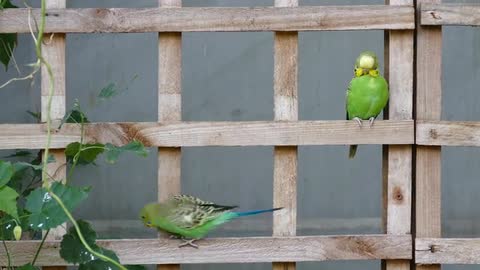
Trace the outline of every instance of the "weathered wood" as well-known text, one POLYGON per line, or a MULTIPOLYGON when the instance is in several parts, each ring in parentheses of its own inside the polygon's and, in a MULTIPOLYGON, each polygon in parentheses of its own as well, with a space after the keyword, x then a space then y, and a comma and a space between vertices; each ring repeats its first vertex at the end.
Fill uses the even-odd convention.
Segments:
MULTIPOLYGON (((336 236, 309 236, 287 237, 258 237, 236 238, 211 238, 197 241, 201 248, 197 249, 188 247, 178 248, 180 241, 172 239, 137 239, 115 240, 99 240, 98 244, 116 252, 122 264, 166 264, 189 263, 243 263, 266 262, 311 261, 340 260, 408 259, 412 257, 412 243, 411 236, 375 235, 340 235, 336 236)), ((30 262, 40 241, 9 241, 7 243, 15 265, 21 265, 30 262)), ((55 265, 67 265, 58 254, 60 241, 47 241, 44 246, 37 261, 38 266, 57 264, 55 265)), ((6 255, 2 252, 0 256, 0 265, 5 265, 7 260, 6 255)))
MULTIPOLYGON (((182 112, 181 107, 182 55, 181 51, 182 45, 181 33, 160 33, 158 41, 159 54, 158 87, 158 121, 180 121, 182 112)), ((161 201, 167 200, 170 196, 181 193, 181 148, 168 148, 160 147, 158 150, 158 200, 161 201)), ((174 8, 173 11, 182 6, 182 0, 159 0, 159 6, 167 8, 174 8)), ((156 265, 158 270, 179 270, 181 265, 175 264, 156 265)), ((168 236, 160 234, 159 237, 168 236)))
MULTIPOLYGON (((276 8, 270 7, 246 8, 230 8, 220 7, 171 9, 167 8, 144 8, 140 9, 122 8, 101 9, 97 8, 73 9, 49 9, 45 32, 76 33, 94 33, 103 32, 107 33, 130 32, 183 32, 206 31, 305 31, 328 30, 358 30, 381 29, 414 29, 414 9, 410 6, 356 5, 354 6, 325 6, 276 8)), ((28 9, 6 9, 0 12, 0 33, 7 33, 12 32, 25 33, 29 32, 28 23, 28 9)), ((32 9, 32 17, 38 20, 40 13, 39 9, 32 9)))
MULTIPOLYGON (((65 54, 66 42, 64 33, 57 33, 55 34, 45 34, 45 39, 42 44, 42 54, 45 60, 50 66, 54 78, 50 78, 46 66, 42 64, 41 75, 41 122, 47 122, 47 114, 49 114, 52 121, 52 127, 56 128, 64 117, 66 109, 66 98, 65 94, 66 82, 66 73, 65 54), (50 107, 48 105, 50 92, 52 92, 52 97, 50 107)), ((55 162, 51 163, 47 165, 47 172, 51 181, 66 181, 66 158, 63 150, 57 149, 50 152, 55 158, 55 162)), ((47 240, 61 240, 62 236, 66 233, 66 222, 60 226, 51 230, 47 236, 47 240)), ((64 9, 66 6, 66 0, 54 0, 46 2, 46 8, 60 8, 64 9)), ((50 264, 50 266, 42 268, 45 270, 66 270, 65 266, 55 266, 55 264, 50 264)))
POLYGON ((480 26, 480 4, 470 4, 466 3, 450 4, 430 4, 426 3, 421 6, 421 17, 420 17, 422 25, 453 25, 476 26, 480 26))
MULTIPOLYGON (((441 116, 441 98, 442 94, 441 83, 442 36, 441 27, 421 26, 417 19, 416 46, 416 120, 439 120, 441 116)), ((440 147, 436 147, 416 146, 416 178, 415 188, 416 200, 415 227, 416 239, 423 237, 441 237, 441 151, 440 147)), ((419 15, 423 5, 430 3, 439 3, 441 0, 416 0, 416 7, 419 15)), ((436 270, 440 269, 440 265, 433 265, 429 266, 421 265, 416 265, 416 270, 436 270)))
MULTIPOLYGON (((274 117, 276 121, 294 121, 298 120, 298 32, 276 32, 274 38, 274 117)), ((273 236, 296 236, 297 213, 297 147, 280 147, 276 146, 274 149, 274 168, 273 191, 273 201, 274 207, 284 207, 284 210, 275 212, 273 219, 273 236)), ((292 261, 281 263, 276 262, 272 264, 272 269, 277 270, 296 270, 296 265, 293 259, 292 261)), ((298 6, 298 0, 275 0, 275 7, 294 7, 298 6)))
MULTIPOLYGON (((413 130, 414 124, 412 120, 385 121, 377 120, 372 128, 359 128, 353 121, 256 121, 234 122, 204 122, 134 123, 91 123, 85 125, 85 142, 92 142, 111 143, 117 145, 122 145, 134 140, 139 140, 147 146, 168 147, 195 146, 248 146, 263 145, 267 146, 278 145, 283 146, 306 145, 378 144, 412 144, 414 140, 413 130)), ((46 139, 45 127, 41 124, 0 124, 0 149, 16 149, 20 148, 39 149, 43 147, 46 139)), ((63 148, 70 143, 80 140, 80 126, 75 124, 64 124, 61 129, 52 136, 52 148, 63 148)))
POLYGON ((422 264, 480 264, 480 238, 417 238, 415 242, 415 252, 416 262, 422 264))
MULTIPOLYGON (((412 145, 389 145, 386 150, 386 169, 384 183, 384 196, 386 211, 384 215, 385 220, 384 223, 386 233, 394 235, 407 235, 411 233, 412 185, 412 145)), ((413 42, 414 34, 413 30, 389 30, 385 40, 386 55, 385 56, 386 61, 385 66, 386 74, 389 84, 390 97, 387 116, 391 120, 408 120, 413 118, 413 42)), ((383 262, 384 269, 389 270, 405 270, 410 269, 410 262, 405 260, 387 260, 383 262)), ((386 0, 386 4, 391 5, 413 5, 413 0, 386 0)))
MULTIPOLYGON (((390 30, 387 44, 389 53, 388 58, 388 76, 390 94, 388 115, 390 120, 412 120, 413 112, 413 30, 390 30)), ((410 234, 411 228, 411 224, 410 220, 411 216, 412 150, 411 146, 407 145, 400 146, 389 146, 388 160, 387 215, 387 233, 392 234, 410 234)), ((413 5, 413 0, 391 0, 386 3, 393 5, 413 5)))
POLYGON ((449 121, 418 121, 416 124, 416 140, 417 144, 422 145, 449 146, 480 146, 480 122, 471 122, 449 121))

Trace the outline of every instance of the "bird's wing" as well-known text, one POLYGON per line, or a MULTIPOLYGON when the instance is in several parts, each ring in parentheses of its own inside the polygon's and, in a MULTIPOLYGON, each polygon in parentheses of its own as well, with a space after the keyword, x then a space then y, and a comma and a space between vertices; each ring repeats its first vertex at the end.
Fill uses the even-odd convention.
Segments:
POLYGON ((352 82, 353 78, 350 82, 346 92, 345 104, 346 120, 349 120, 348 109, 349 94, 350 94, 352 82))
POLYGON ((195 228, 202 225, 211 220, 214 219, 225 212, 231 210, 237 206, 228 206, 218 205, 212 202, 204 201, 199 199, 192 196, 182 195, 178 195, 173 197, 172 202, 172 207, 169 212, 168 220, 173 223, 180 228, 189 229, 195 228))

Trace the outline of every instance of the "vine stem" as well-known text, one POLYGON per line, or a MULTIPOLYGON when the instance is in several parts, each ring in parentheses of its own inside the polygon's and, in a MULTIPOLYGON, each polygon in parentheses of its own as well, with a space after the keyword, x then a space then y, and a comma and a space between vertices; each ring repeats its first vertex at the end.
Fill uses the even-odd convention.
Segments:
POLYGON ((50 65, 44 58, 42 54, 42 45, 45 26, 46 18, 46 0, 41 0, 41 17, 36 44, 36 53, 37 57, 41 64, 43 64, 47 70, 48 75, 49 79, 49 88, 47 104, 46 113, 47 136, 47 140, 46 145, 44 151, 44 160, 42 172, 42 178, 44 182, 43 187, 49 187, 49 181, 46 181, 47 177, 47 162, 49 154, 49 150, 51 142, 51 108, 53 96, 54 88, 54 76, 50 65))
POLYGON ((43 237, 41 242, 32 261, 31 265, 33 266, 35 263, 37 259, 41 249, 50 231, 50 230, 51 229, 47 230, 43 237))
POLYGON ((12 268, 11 265, 11 259, 9 251, 7 246, 5 240, 2 240, 6 253, 7 257, 7 260, 8 264, 7 269, 11 269, 12 268))
POLYGON ((52 192, 49 192, 49 193, 53 199, 54 198, 61 207, 74 226, 80 240, 86 249, 95 256, 103 260, 111 263, 123 270, 127 270, 127 268, 122 265, 118 262, 114 260, 109 257, 95 251, 89 245, 84 238, 82 233, 78 224, 70 212, 66 207, 62 201, 57 195, 52 192))
POLYGON ((45 26, 46 16, 46 0, 41 0, 41 17, 36 44, 36 55, 41 64, 43 64, 47 70, 49 81, 49 88, 46 112, 47 140, 44 151, 42 174, 43 185, 47 190, 52 198, 54 198, 63 210, 72 223, 75 228, 80 240, 86 249, 95 256, 103 260, 111 263, 123 270, 127 270, 128 269, 109 257, 94 251, 85 240, 81 231, 75 219, 59 197, 50 190, 50 185, 48 180, 47 163, 51 141, 51 110, 54 88, 54 76, 50 64, 46 61, 42 55, 42 44, 45 26))

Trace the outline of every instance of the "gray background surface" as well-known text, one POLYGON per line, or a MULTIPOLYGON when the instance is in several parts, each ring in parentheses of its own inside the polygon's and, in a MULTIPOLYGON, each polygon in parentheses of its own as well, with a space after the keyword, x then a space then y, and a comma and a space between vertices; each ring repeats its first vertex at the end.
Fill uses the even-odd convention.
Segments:
MULTIPOLYGON (((183 120, 224 120, 273 120, 273 33, 184 33, 183 38, 183 120)), ((157 109, 157 33, 140 34, 67 34, 67 106, 71 107, 76 98, 91 121, 156 121, 157 109), (116 83, 124 93, 106 102, 98 102, 97 93, 110 82, 116 83)), ((356 160, 347 160, 347 147, 341 146, 299 147, 298 222, 298 235, 364 233, 381 233, 381 146, 360 146, 356 160)), ((352 64, 358 53, 365 49, 376 50, 383 67, 383 31, 344 31, 340 32, 304 32, 299 34, 299 117, 303 120, 323 119, 334 120, 344 119, 344 97, 346 87, 352 76, 352 64)), ((155 233, 142 227, 136 219, 138 211, 145 203, 156 200, 157 159, 155 148, 148 157, 123 156, 115 167, 101 162, 96 166, 80 168, 75 173, 74 184, 94 186, 90 197, 76 213, 77 217, 93 220, 102 237, 131 238, 155 237, 155 233)), ((182 192, 223 203, 240 205, 242 209, 264 208, 272 205, 273 147, 184 148, 182 159, 182 192)), ((464 27, 445 27, 443 55, 443 119, 479 121, 480 45, 480 29, 464 27)), ((480 167, 478 163, 480 153, 478 148, 448 147, 443 149, 442 219, 444 236, 457 237, 480 236, 480 212, 476 199, 480 190, 480 167)), ((39 82, 37 77, 33 85, 29 82, 17 82, 0 91, 0 123, 29 123, 34 121, 25 111, 39 111, 39 82)), ((237 221, 215 232, 211 236, 271 235, 271 216, 265 215, 237 221)), ((124 0, 96 1, 92 0, 67 1, 68 7, 155 7, 157 0, 128 1, 124 0)), ((299 263, 298 269, 380 269, 379 261, 339 262, 299 263)), ((22 74, 29 72, 25 64, 33 61, 35 55, 29 35, 21 35, 15 57, 22 74)), ((242 1, 184 0, 184 6, 272 6, 273 1, 242 1)), ((182 269, 230 269, 270 269, 270 264, 251 264, 247 265, 188 265, 182 269)), ((382 4, 383 1, 312 1, 300 1, 302 5, 382 4)), ((12 65, 8 72, 0 71, 0 83, 18 74, 12 65)), ((474 269, 474 266, 445 266, 445 269, 474 269)), ((449 2, 480 2, 474 1, 444 1, 449 2)))

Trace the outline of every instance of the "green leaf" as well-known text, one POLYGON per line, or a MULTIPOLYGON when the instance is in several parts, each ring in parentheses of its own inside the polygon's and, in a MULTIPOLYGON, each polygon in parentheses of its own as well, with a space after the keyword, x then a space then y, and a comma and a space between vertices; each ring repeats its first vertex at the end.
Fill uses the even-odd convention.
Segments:
POLYGON ((15 33, 2 33, 4 34, 0 34, 0 61, 5 67, 6 72, 8 69, 8 65, 13 54, 13 51, 16 45, 17 41, 17 34, 15 33))
POLYGON ((148 151, 141 142, 135 140, 123 146, 118 147, 108 143, 108 144, 105 145, 106 155, 106 161, 111 164, 115 164, 118 159, 121 153, 122 153, 126 151, 128 152, 132 152, 140 156, 145 157, 148 155, 148 151))
POLYGON ((38 121, 36 122, 41 122, 41 113, 39 112, 34 112, 27 110, 26 112, 35 119, 38 121))
POLYGON ((0 187, 1 187, 7 184, 10 180, 14 174, 14 168, 10 162, 5 162, 0 160, 0 187))
POLYGON ((26 264, 15 269, 18 270, 38 270, 41 268, 31 265, 31 263, 27 263, 29 264, 26 264))
MULTIPOLYGON (((67 217, 60 205, 53 199, 45 188, 38 188, 29 194, 26 198, 26 202, 25 209, 32 213, 29 218, 30 227, 36 230, 44 230, 54 228, 66 221, 67 217)), ((62 200, 66 208, 71 211, 82 201, 87 198, 90 188, 81 188, 69 186, 58 182, 54 182, 51 187, 50 190, 62 200)))
MULTIPOLYGON (((71 227, 63 237, 60 247, 60 256, 67 262, 75 264, 80 264, 80 269, 117 269, 117 267, 110 263, 102 260, 90 253, 81 242, 75 227, 71 227)), ((99 247, 96 243, 97 234, 96 233, 88 222, 81 220, 77 220, 77 223, 86 242, 93 250, 110 258, 118 262, 120 261, 117 256, 113 251, 99 247)))
MULTIPOLYGON (((15 33, 2 33, 4 34, 0 34, 0 62, 5 65, 5 70, 8 70, 8 65, 12 56, 14 48, 15 48, 17 41, 17 34, 15 33)), ((4 0, 0 1, 0 9, 9 8, 16 8, 18 7, 12 4, 11 4, 10 0, 4 0)))
POLYGON ((104 152, 104 145, 99 143, 93 144, 81 144, 77 141, 66 146, 65 153, 68 162, 73 163, 76 155, 78 159, 78 164, 84 165, 92 163, 95 161, 98 155, 104 152))
MULTIPOLYGON (((24 162, 16 162, 15 165, 17 169, 21 169, 25 167, 29 167, 33 169, 34 170, 40 170, 40 172, 43 168, 43 163, 35 164, 31 164, 35 162, 32 161, 32 163, 24 162)), ((53 155, 49 155, 47 162, 47 164, 49 163, 53 163, 56 161, 54 156, 53 155)))
MULTIPOLYGON (((117 269, 119 268, 110 262, 107 262, 101 259, 97 258, 97 259, 84 263, 80 264, 79 266, 79 270, 81 269, 86 270, 110 270, 117 269)), ((97 250, 96 251, 112 259, 117 262, 119 262, 119 258, 118 257, 113 251, 96 246, 97 250)))
POLYGON ((80 124, 85 123, 89 123, 89 121, 85 114, 79 110, 73 109, 65 116, 64 122, 69 123, 76 123, 80 124))
POLYGON ((32 157, 33 155, 30 151, 24 150, 19 150, 14 153, 10 155, 5 156, 2 158, 15 158, 28 157, 32 157))
POLYGON ((101 100, 106 100, 118 94, 118 92, 115 88, 115 83, 109 83, 108 85, 101 89, 101 90, 98 96, 100 99, 101 100))
POLYGON ((16 6, 12 4, 11 4, 10 0, 4 0, 0 1, 0 10, 4 8, 17 8, 17 6, 16 6))
MULTIPOLYGON (((84 246, 81 242, 76 231, 75 227, 71 227, 68 231, 63 237, 60 248, 60 256, 67 262, 75 264, 82 263, 94 260, 95 258, 84 246)), ((77 220, 78 224, 86 242, 93 248, 96 246, 95 242, 97 237, 96 233, 92 228, 88 222, 81 220, 77 220)))
POLYGON ((0 240, 14 240, 13 229, 16 225, 15 221, 14 220, 11 216, 7 215, 4 215, 0 217, 0 240))
POLYGON ((4 187, 0 187, 0 211, 2 211, 7 214, 10 215, 16 219, 19 220, 17 205, 17 203, 18 193, 13 189, 7 186, 2 186, 4 187))

